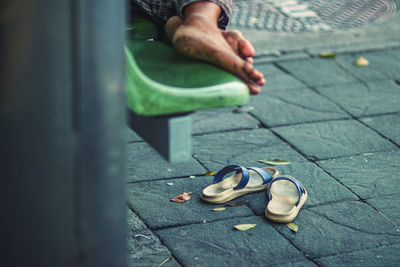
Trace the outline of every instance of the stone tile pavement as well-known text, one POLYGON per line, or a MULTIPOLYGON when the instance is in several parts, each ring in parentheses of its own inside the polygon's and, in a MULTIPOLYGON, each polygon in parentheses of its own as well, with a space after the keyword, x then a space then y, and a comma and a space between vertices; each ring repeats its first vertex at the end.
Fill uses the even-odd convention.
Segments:
POLYGON ((231 108, 202 111, 193 114, 193 158, 188 164, 170 165, 135 134, 127 129, 127 175, 128 247, 130 266, 157 266, 167 260, 162 266, 400 266, 400 258, 400 156, 400 47, 393 48, 338 54, 336 58, 321 58, 312 54, 306 57, 255 63, 269 80, 260 95, 252 97, 248 105, 255 108, 246 113, 233 113, 231 108), (216 171, 229 164, 265 167, 258 159, 277 158, 288 160, 293 164, 276 167, 279 171, 293 176, 300 180, 308 190, 309 198, 294 222, 300 227, 296 234, 285 225, 271 222, 263 216, 267 201, 265 192, 250 194, 232 201, 246 201, 245 205, 227 208, 220 212, 212 212, 213 207, 222 207, 200 201, 201 190, 212 182, 212 177, 203 175, 208 171, 216 171), (192 192, 192 198, 186 203, 174 203, 169 200, 182 192, 192 192), (232 226, 243 223, 258 224, 255 228, 242 232, 235 230, 232 226), (370 61, 369 66, 357 67, 353 64, 361 55, 370 61))

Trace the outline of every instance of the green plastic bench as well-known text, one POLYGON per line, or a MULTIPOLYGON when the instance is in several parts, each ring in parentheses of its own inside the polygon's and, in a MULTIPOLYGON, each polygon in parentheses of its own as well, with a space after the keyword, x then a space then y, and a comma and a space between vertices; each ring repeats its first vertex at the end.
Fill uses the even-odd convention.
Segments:
POLYGON ((241 80, 229 73, 213 65, 180 55, 173 47, 163 41, 154 41, 157 34, 156 26, 144 18, 134 18, 127 30, 128 39, 125 46, 126 58, 126 100, 129 111, 129 126, 161 154, 173 163, 183 162, 188 160, 191 156, 191 126, 190 113, 197 110, 242 105, 248 102, 249 96, 247 87, 241 80))

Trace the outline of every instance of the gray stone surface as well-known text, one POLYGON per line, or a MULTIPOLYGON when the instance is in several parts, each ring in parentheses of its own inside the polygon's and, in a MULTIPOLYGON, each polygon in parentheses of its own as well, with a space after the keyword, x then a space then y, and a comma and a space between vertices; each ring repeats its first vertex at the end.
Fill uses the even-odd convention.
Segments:
POLYGON ((400 184, 398 181, 400 170, 400 151, 395 152, 379 153, 375 153, 345 158, 317 162, 321 167, 344 184, 363 199, 369 198, 397 193, 400 192, 400 184))
POLYGON ((127 242, 128 262, 128 266, 132 267, 141 266, 145 267, 150 266, 157 266, 161 263, 167 258, 171 258, 165 266, 180 266, 173 257, 170 252, 165 246, 161 244, 160 240, 155 236, 153 232, 148 229, 132 211, 128 210, 127 219, 128 229, 127 242))
POLYGON ((259 53, 255 59, 255 65, 265 76, 267 81, 259 95, 251 96, 249 106, 256 108, 248 113, 232 114, 232 108, 201 111, 193 114, 193 160, 186 164, 170 165, 135 134, 127 129, 127 204, 131 211, 128 217, 128 234, 129 266, 157 266, 166 259, 171 258, 164 266, 390 266, 398 266, 400 262, 399 248, 400 244, 400 187, 398 181, 400 170, 400 38, 386 34, 399 27, 388 22, 383 27, 376 25, 340 32, 312 33, 293 35, 249 31, 259 53), (213 208, 223 206, 205 203, 199 199, 203 188, 210 184, 213 178, 202 175, 207 171, 217 171, 229 164, 265 167, 258 159, 278 158, 291 161, 290 165, 275 167, 283 174, 288 174, 300 180, 308 191, 309 198, 294 221, 300 228, 295 234, 284 224, 273 223, 263 216, 267 205, 266 190, 243 196, 232 201, 246 201, 245 205, 232 207, 220 212, 212 212, 213 208), (192 193, 192 198, 186 203, 174 203, 169 200, 184 191, 192 193), (257 223, 256 227, 244 232, 234 231, 233 226, 241 223, 257 223), (371 63, 366 67, 357 67, 352 64, 362 55, 371 63), (323 59, 318 56, 323 52, 337 52, 337 59, 323 59))
POLYGON ((127 126, 125 128, 126 142, 129 143, 143 141, 143 139, 127 126))
POLYGON ((306 260, 300 252, 270 226, 266 220, 260 217, 252 216, 253 217, 240 218, 218 221, 211 223, 189 225, 161 230, 157 232, 161 239, 181 261, 183 265, 188 266, 270 266, 292 262, 297 262, 306 260), (257 226, 247 231, 239 231, 234 229, 233 226, 239 224, 257 224, 257 226))
MULTIPOLYGON (((196 135, 196 134, 200 134, 216 132, 221 131, 229 131, 247 129, 253 129, 258 127, 259 122, 246 113, 234 113, 233 110, 237 108, 233 107, 231 108, 216 109, 208 110, 204 110, 196 112, 191 116, 192 120, 192 133, 196 135)), ((244 106, 243 110, 247 108, 247 106, 244 106)))
POLYGON ((250 112, 253 114, 266 125, 271 126, 283 125, 301 123, 334 119, 349 118, 349 116, 334 103, 327 99, 327 98, 316 93, 310 89, 302 87, 295 90, 271 90, 267 98, 252 98, 249 104, 256 108, 250 112))
POLYGON ((354 120, 339 121, 323 122, 281 127, 277 127, 272 129, 305 154, 311 159, 325 159, 339 157, 349 156, 363 153, 381 151, 385 151, 398 148, 396 146, 376 133, 354 120))
POLYGON ((303 261, 301 262, 291 262, 283 264, 273 265, 276 267, 314 267, 318 266, 318 265, 311 261, 303 261))
POLYGON ((400 41, 399 38, 391 40, 372 40, 367 42, 363 41, 360 41, 352 43, 344 43, 336 45, 331 45, 311 47, 306 49, 307 52, 312 55, 317 56, 327 52, 334 53, 340 56, 340 54, 359 54, 364 55, 372 51, 382 50, 389 49, 398 49, 400 46, 400 41))
MULTIPOLYGON (((306 189, 308 193, 308 199, 306 203, 303 207, 314 206, 345 200, 356 200, 358 197, 314 164, 307 162, 300 163, 295 163, 283 166, 276 166, 276 169, 279 171, 280 175, 289 175, 300 181, 306 189)), ((250 207, 259 215, 263 215, 268 202, 267 199, 266 192, 262 192, 245 196, 242 198, 248 201, 250 207)))
POLYGON ((313 59, 299 60, 295 61, 285 62, 280 62, 276 64, 278 64, 296 77, 310 86, 322 86, 335 84, 349 82, 353 82, 357 80, 349 73, 340 67, 331 59, 325 59, 315 58, 313 59))
POLYGON ((358 250, 400 243, 400 232, 398 232, 395 225, 375 210, 366 204, 356 201, 347 201, 306 209, 302 209, 294 222, 299 226, 298 232, 294 234, 285 224, 275 224, 274 227, 286 238, 306 255, 312 258, 329 256, 358 250))
POLYGON ((126 168, 127 166, 127 181, 130 182, 150 180, 195 175, 203 174, 206 171, 195 159, 191 159, 189 163, 175 164, 170 164, 163 158, 152 148, 146 143, 133 143, 127 145, 126 149, 127 157, 126 168))
POLYGON ((366 81, 372 81, 382 79, 394 79, 400 77, 400 57, 399 48, 394 50, 378 51, 367 53, 358 53, 354 54, 340 55, 337 58, 338 62, 344 65, 350 72, 355 74, 359 77, 366 81), (355 66, 355 62, 362 56, 369 61, 369 65, 361 67, 355 66))
MULTIPOLYGON (((281 70, 273 64, 257 64, 256 60, 255 66, 258 70, 264 74, 266 80, 266 84, 262 88, 261 95, 265 95, 272 91, 284 89, 295 89, 304 87, 304 84, 297 79, 281 70)), ((253 98, 261 98, 256 96, 253 98)))
POLYGON ((367 202, 375 208, 377 209, 384 214, 399 226, 399 232, 400 230, 400 205, 399 207, 400 199, 400 195, 398 192, 397 194, 387 195, 389 196, 384 196, 368 199, 367 202))
POLYGON ((287 61, 292 60, 305 59, 310 58, 310 54, 304 51, 291 51, 287 53, 286 51, 282 53, 279 51, 265 51, 265 53, 258 53, 254 59, 255 65, 259 64, 263 64, 277 62, 287 61))
POLYGON ((380 116, 365 118, 362 119, 362 123, 363 122, 379 132, 380 133, 386 137, 399 145, 400 145, 400 113, 396 114, 388 115, 384 116, 380 116))
POLYGON ((127 218, 128 232, 128 236, 131 236, 132 233, 137 231, 139 230, 146 229, 147 227, 141 219, 133 212, 128 208, 127 211, 127 218))
POLYGON ((244 27, 238 27, 251 42, 254 46, 257 52, 261 54, 272 51, 299 51, 311 49, 314 47, 329 47, 334 50, 338 46, 348 46, 354 48, 349 51, 356 51, 360 49, 367 49, 376 47, 377 42, 381 43, 381 49, 386 48, 385 44, 400 43, 398 36, 400 35, 399 31, 400 17, 397 11, 390 19, 382 23, 371 23, 362 27, 352 28, 354 29, 336 30, 321 32, 322 31, 298 33, 279 31, 269 31, 244 27))
MULTIPOLYGON (((224 206, 222 205, 206 203, 200 199, 201 193, 204 188, 212 183, 213 176, 202 176, 191 179, 192 178, 171 179, 160 181, 143 182, 127 185, 127 192, 128 206, 139 215, 148 226, 152 229, 175 226, 194 223, 202 223, 205 221, 212 221, 220 219, 253 215, 253 212, 245 205, 234 207, 227 207, 226 211, 216 212, 210 210, 214 208, 224 206), (183 192, 192 192, 191 200, 183 203, 174 203, 169 200, 183 192), (169 185, 166 183, 173 183, 173 185, 169 185)), ((239 201, 239 198, 234 201, 239 201)))
POLYGON ((380 81, 376 82, 371 82, 366 85, 360 82, 354 83, 336 84, 332 86, 324 87, 319 87, 316 89, 353 115, 357 117, 369 115, 381 114, 400 111, 400 86, 393 81, 380 81))
POLYGON ((392 246, 385 246, 377 248, 370 249, 357 251, 349 253, 341 254, 329 257, 322 258, 315 260, 322 266, 351 266, 355 267, 378 266, 400 266, 400 245, 394 245, 392 246))
POLYGON ((302 156, 274 135, 267 129, 254 129, 256 130, 239 131, 224 133, 217 133, 193 137, 193 146, 194 156, 211 171, 217 171, 228 165, 235 164, 246 166, 264 166, 256 161, 261 159, 274 158, 281 158, 296 162, 306 160, 302 156))

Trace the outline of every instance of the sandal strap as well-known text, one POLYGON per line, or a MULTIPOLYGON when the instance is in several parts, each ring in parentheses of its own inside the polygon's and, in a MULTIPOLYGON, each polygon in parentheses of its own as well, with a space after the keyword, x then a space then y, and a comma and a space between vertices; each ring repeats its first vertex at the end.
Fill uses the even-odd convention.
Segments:
POLYGON ((215 184, 221 182, 227 174, 232 173, 230 172, 242 173, 242 175, 241 179, 239 183, 236 187, 233 188, 233 190, 238 190, 244 188, 247 184, 248 183, 250 174, 247 168, 237 165, 230 165, 225 167, 216 173, 213 180, 213 184, 215 184))
POLYGON ((298 202, 297 200, 296 207, 300 202, 300 200, 302 196, 305 192, 305 190, 302 184, 297 180, 291 177, 283 176, 279 176, 272 180, 268 188, 268 196, 269 202, 272 198, 272 194, 271 196, 270 190, 272 186, 273 183, 279 180, 287 180, 295 184, 298 191, 299 197, 298 202))
POLYGON ((269 172, 261 168, 255 167, 248 167, 248 169, 250 169, 258 173, 263 180, 264 181, 263 184, 265 184, 271 181, 273 177, 269 172))

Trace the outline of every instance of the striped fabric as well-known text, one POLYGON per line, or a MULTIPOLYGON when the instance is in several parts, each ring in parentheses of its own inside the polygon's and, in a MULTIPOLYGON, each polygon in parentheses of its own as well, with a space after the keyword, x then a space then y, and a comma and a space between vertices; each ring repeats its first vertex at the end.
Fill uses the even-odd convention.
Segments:
POLYGON ((176 15, 183 17, 183 9, 188 5, 195 2, 206 1, 212 2, 218 4, 221 8, 223 12, 222 12, 218 22, 218 26, 222 29, 225 29, 229 22, 232 12, 232 0, 131 0, 133 8, 135 12, 143 12, 148 15, 159 24, 165 24, 168 19, 173 16, 176 15))

